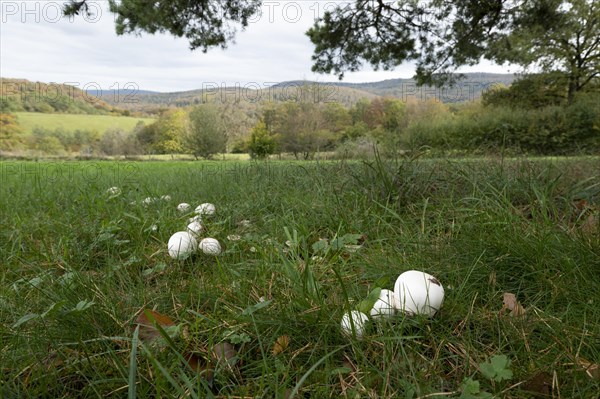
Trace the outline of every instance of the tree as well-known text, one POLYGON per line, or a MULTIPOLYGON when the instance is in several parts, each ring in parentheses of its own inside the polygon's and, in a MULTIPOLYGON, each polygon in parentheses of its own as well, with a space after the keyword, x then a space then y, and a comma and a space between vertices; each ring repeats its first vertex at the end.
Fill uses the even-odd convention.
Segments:
POLYGON ((265 123, 261 121, 252 129, 248 145, 248 149, 251 157, 258 159, 264 159, 275 152, 277 145, 277 141, 275 136, 270 134, 265 123))
POLYGON ((43 128, 35 127, 32 132, 31 137, 32 143, 32 147, 37 150, 44 154, 57 155, 63 154, 65 152, 65 148, 58 137, 53 132, 43 128))
POLYGON ((83 155, 89 155, 93 154, 98 147, 101 139, 101 135, 99 131, 95 130, 83 130, 77 129, 73 134, 71 146, 69 149, 70 151, 79 152, 83 155))
POLYGON ((342 133, 352 122, 352 118, 347 108, 337 102, 326 102, 322 108, 322 112, 324 121, 324 128, 333 133, 336 137, 340 137, 342 133))
POLYGON ((23 130, 19 124, 17 118, 13 114, 7 113, 0 113, 0 150, 7 151, 12 151, 21 147, 23 143, 23 130))
POLYGON ((372 101, 365 115, 366 121, 371 130, 370 135, 382 143, 388 151, 394 151, 397 147, 399 143, 399 136, 403 128, 406 128, 405 111, 405 103, 398 99, 390 98, 377 98, 372 101))
MULTIPOLYGON (((109 0, 110 11, 116 14, 116 31, 118 35, 146 32, 153 34, 157 32, 168 32, 178 37, 186 37, 192 50, 199 48, 205 52, 210 48, 215 47, 226 48, 227 44, 233 40, 238 27, 244 28, 248 26, 251 17, 259 12, 262 0, 229 0, 225 1, 211 0, 162 0, 150 2, 144 0, 109 0)), ((81 12, 90 14, 93 10, 86 0, 70 0, 63 9, 65 16, 77 15, 81 12)))
POLYGON ((288 102, 282 104, 278 110, 277 125, 276 132, 280 138, 281 148, 283 151, 291 153, 297 158, 309 159, 316 152, 330 146, 333 138, 330 132, 325 130, 323 118, 317 104, 310 102, 288 102))
POLYGON ((192 153, 196 158, 201 157, 205 159, 210 159, 214 154, 226 151, 227 138, 222 119, 215 104, 204 104, 194 108, 189 115, 189 127, 185 135, 184 141, 186 149, 192 153))
POLYGON ((365 61, 377 68, 392 69, 406 61, 415 61, 417 65, 417 79, 420 84, 442 84, 456 78, 450 73, 462 65, 474 65, 484 58, 500 63, 511 62, 525 67, 537 66, 546 72, 560 69, 569 79, 569 99, 600 74, 600 3, 592 0, 524 0, 514 1, 492 0, 472 0, 456 2, 443 2, 438 0, 389 2, 381 0, 356 0, 352 6, 338 6, 335 10, 328 12, 307 32, 315 47, 313 71, 336 72, 341 78, 345 71, 357 71, 365 61))
POLYGON ((153 123, 145 127, 136 126, 134 134, 141 145, 147 153, 170 154, 179 153, 183 151, 183 137, 187 128, 187 114, 182 110, 176 110, 174 111, 167 111, 160 115, 158 119, 153 123))
POLYGON ((512 20, 508 31, 490 47, 489 57, 501 62, 512 62, 526 67, 535 66, 547 73, 561 71, 567 78, 567 98, 571 103, 576 92, 581 91, 600 76, 600 5, 599 1, 583 0, 536 0, 534 1, 524 1, 512 20))
POLYGON ((515 81, 508 87, 501 85, 497 85, 482 93, 482 104, 485 106, 505 106, 515 108, 521 108, 534 109, 550 105, 561 105, 567 99, 567 87, 565 77, 560 73, 536 74, 527 75, 515 81))
MULTIPOLYGON (((545 71, 559 70, 569 77, 569 98, 596 79, 600 72, 600 3, 596 0, 466 0, 456 2, 437 0, 356 0, 337 4, 335 8, 326 12, 307 33, 315 47, 313 57, 313 71, 338 74, 341 79, 346 71, 358 71, 365 62, 376 68, 390 70, 406 62, 416 62, 416 77, 419 84, 442 84, 458 79, 453 72, 460 66, 476 64, 483 58, 502 63, 513 62, 525 68, 536 65, 545 71)), ((110 8, 116 15, 116 33, 165 32, 188 39, 192 49, 199 48, 205 51, 213 47, 223 47, 234 38, 237 26, 244 28, 252 17, 260 12, 261 0, 155 0, 150 7, 144 0, 109 0, 110 8)), ((66 16, 88 11, 87 0, 70 0, 64 10, 66 16)))
POLYGON ((248 135, 248 133, 256 122, 256 118, 250 115, 254 112, 252 105, 240 100, 237 98, 233 99, 225 98, 220 102, 216 106, 222 122, 224 134, 228 145, 232 143, 243 141, 248 135))
POLYGON ((362 123, 366 124, 368 110, 370 106, 370 102, 367 98, 362 98, 352 106, 349 111, 352 120, 352 124, 362 123))
POLYGON ((141 154, 141 148, 137 136, 133 133, 128 133, 118 128, 114 128, 112 129, 108 129, 103 135, 100 141, 100 150, 106 155, 123 155, 127 156, 141 154))

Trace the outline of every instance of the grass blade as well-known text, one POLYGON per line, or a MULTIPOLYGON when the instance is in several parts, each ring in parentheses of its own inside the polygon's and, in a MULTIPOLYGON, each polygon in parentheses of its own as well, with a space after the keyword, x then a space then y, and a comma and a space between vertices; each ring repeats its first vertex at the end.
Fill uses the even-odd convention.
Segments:
POLYGON ((133 336, 131 344, 131 354, 129 367, 128 388, 128 399, 136 399, 136 385, 137 363, 137 352, 139 340, 139 332, 140 326, 138 325, 135 330, 133 336))

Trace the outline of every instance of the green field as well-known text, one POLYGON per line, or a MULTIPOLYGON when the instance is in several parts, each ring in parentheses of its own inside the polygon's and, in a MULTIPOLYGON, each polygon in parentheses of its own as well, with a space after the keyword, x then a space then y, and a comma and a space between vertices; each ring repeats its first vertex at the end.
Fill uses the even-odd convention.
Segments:
POLYGON ((84 130, 95 130, 103 134, 108 129, 113 129, 118 128, 127 131, 131 131, 140 120, 147 124, 153 123, 154 119, 150 118, 127 117, 121 116, 99 115, 73 114, 50 114, 30 112, 17 112, 16 114, 19 123, 26 133, 31 133, 35 127, 40 127, 46 129, 53 130, 61 128, 67 131, 84 130))
POLYGON ((600 391, 600 241, 599 229, 600 159, 557 159, 549 160, 508 160, 369 162, 93 162, 0 162, 0 398, 147 398, 448 398, 597 398, 600 391), (345 312, 357 309, 368 312, 379 288, 393 289, 398 274, 413 269, 433 274, 445 288, 444 304, 432 318, 397 314, 388 319, 370 320, 362 338, 341 332, 340 322, 345 312), (185 260, 170 259, 166 243, 174 232, 186 229, 190 215, 175 210, 180 202, 216 204, 216 215, 204 218, 202 236, 219 239, 224 253, 216 257, 198 253, 185 260), (514 294, 525 314, 503 309, 504 293, 514 294), (168 194, 173 198, 142 204, 144 199, 168 194), (119 186, 121 194, 111 196, 106 189, 119 186))

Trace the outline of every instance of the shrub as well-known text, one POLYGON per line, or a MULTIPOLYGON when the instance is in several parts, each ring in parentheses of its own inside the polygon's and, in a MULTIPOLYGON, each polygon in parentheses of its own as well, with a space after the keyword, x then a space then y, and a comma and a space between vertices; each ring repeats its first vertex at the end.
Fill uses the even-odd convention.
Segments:
POLYGON ((252 159, 264 159, 275 152, 277 146, 277 142, 275 136, 269 133, 264 122, 259 122, 252 130, 248 145, 248 150, 252 159))
POLYGON ((600 109, 598 109, 597 100, 592 94, 581 94, 569 106, 548 106, 537 109, 521 109, 504 106, 492 107, 469 106, 459 110, 455 116, 442 119, 421 119, 410 124, 404 132, 403 139, 412 149, 425 146, 444 151, 460 150, 496 152, 500 149, 532 154, 568 154, 583 151, 589 153, 600 151, 600 109))

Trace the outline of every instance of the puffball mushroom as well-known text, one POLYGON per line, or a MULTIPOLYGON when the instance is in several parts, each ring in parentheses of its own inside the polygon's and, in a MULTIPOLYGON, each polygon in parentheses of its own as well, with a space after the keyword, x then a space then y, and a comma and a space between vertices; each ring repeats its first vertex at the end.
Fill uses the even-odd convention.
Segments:
POLYGON ((395 282, 394 292, 396 308, 408 314, 421 314, 430 317, 434 315, 441 307, 444 297, 444 289, 441 283, 436 278, 429 274, 419 271, 411 270, 401 274, 395 282))
POLYGON ((144 206, 148 206, 155 202, 156 200, 156 198, 154 197, 146 197, 142 202, 142 203, 144 206))
POLYGON ((211 216, 215 214, 216 210, 215 205, 211 203, 203 203, 196 207, 195 212, 196 213, 200 215, 202 215, 211 216))
POLYGON ((121 190, 119 187, 113 186, 115 187, 111 187, 106 191, 107 193, 108 194, 112 196, 116 196, 121 194, 121 190))
POLYGON ((161 198, 161 200, 166 201, 171 201, 171 199, 172 199, 170 195, 163 195, 159 198, 161 198))
POLYGON ((376 318, 383 318, 393 316, 396 310, 395 295, 393 291, 386 289, 382 289, 378 299, 373 306, 370 312, 371 317, 376 318))
POLYGON ((195 215, 195 216, 188 219, 188 222, 191 223, 195 222, 202 223, 202 217, 199 215, 195 215))
POLYGON ((191 209, 191 205, 187 203, 179 203, 181 204, 177 205, 177 209, 178 211, 183 213, 187 212, 191 209))
POLYGON ((353 310, 344 314, 341 321, 341 330, 345 335, 352 336, 354 331, 358 339, 362 338, 366 329, 366 325, 369 319, 367 315, 357 310, 353 310))
POLYGON ((219 255, 221 252, 221 246, 218 240, 217 240, 213 238, 205 238, 200 241, 199 246, 203 253, 207 255, 219 255))
POLYGON ((193 221, 187 225, 187 231, 196 236, 197 236, 202 232, 203 228, 202 224, 200 222, 196 221, 193 221))
POLYGON ((187 258, 196 250, 198 245, 196 240, 193 235, 186 231, 177 232, 171 236, 168 242, 168 251, 170 256, 174 259, 182 260, 187 258))

